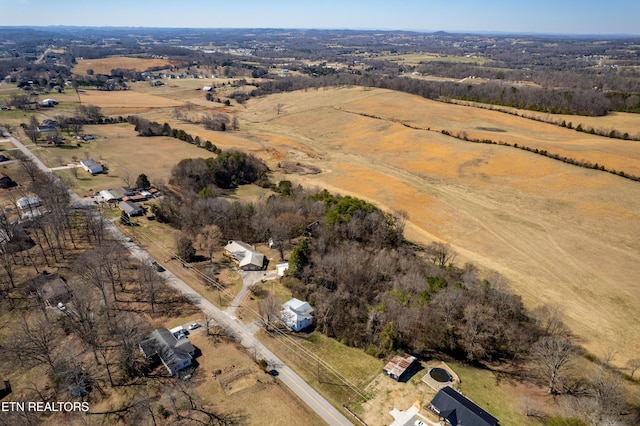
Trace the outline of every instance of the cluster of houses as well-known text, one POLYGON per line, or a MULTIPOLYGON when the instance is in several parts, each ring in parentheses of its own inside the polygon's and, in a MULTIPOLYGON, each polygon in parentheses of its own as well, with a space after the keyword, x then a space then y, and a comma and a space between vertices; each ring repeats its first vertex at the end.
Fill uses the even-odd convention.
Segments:
POLYGON ((150 188, 146 190, 135 191, 122 187, 117 189, 108 189, 87 195, 93 197, 100 197, 104 202, 118 205, 119 209, 125 213, 130 217, 144 215, 145 210, 139 203, 143 202, 156 197, 160 196, 160 191, 156 188, 150 188))
MULTIPOLYGON (((451 426, 467 425, 476 426, 499 426, 499 420, 487 412, 464 395, 459 391, 448 385, 439 388, 437 393, 426 408, 438 416, 440 421, 451 426)), ((416 357, 405 353, 405 354, 394 356, 385 366, 383 370, 384 374, 393 379, 399 382, 404 382, 414 373, 420 368, 416 357)))

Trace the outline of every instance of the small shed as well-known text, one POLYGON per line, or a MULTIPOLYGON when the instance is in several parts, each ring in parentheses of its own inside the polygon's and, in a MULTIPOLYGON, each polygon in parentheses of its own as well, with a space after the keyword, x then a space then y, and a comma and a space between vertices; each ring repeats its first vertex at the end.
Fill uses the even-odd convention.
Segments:
POLYGON ((276 264, 277 275, 282 277, 285 273, 285 271, 289 269, 289 262, 285 263, 276 264))
POLYGON ((408 372, 413 364, 417 358, 406 353, 402 355, 397 355, 392 358, 385 366, 383 370, 386 375, 392 378, 397 381, 402 381, 403 376, 408 372))

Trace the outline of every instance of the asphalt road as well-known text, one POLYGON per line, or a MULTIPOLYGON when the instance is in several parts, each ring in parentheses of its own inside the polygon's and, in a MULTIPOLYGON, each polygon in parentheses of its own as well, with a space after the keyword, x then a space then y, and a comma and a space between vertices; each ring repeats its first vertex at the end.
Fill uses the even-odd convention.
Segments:
MULTIPOLYGON (((238 322, 229 314, 219 309, 209 301, 203 298, 193 289, 169 271, 158 273, 163 276, 167 283, 179 291, 189 300, 207 315, 211 317, 250 352, 256 357, 266 360, 272 368, 277 368, 279 373, 278 378, 323 419, 328 425, 353 425, 348 419, 302 379, 253 336, 251 332, 242 324, 238 322)), ((125 242, 125 236, 111 221, 105 221, 106 229, 115 239, 120 241, 133 255, 141 261, 149 264, 155 260, 148 253, 133 242, 125 242)), ((3 134, 19 149, 45 172, 50 172, 49 168, 43 163, 26 147, 19 141, 7 133, 3 134)), ((83 198, 69 190, 73 205, 89 205, 91 201, 83 198)))

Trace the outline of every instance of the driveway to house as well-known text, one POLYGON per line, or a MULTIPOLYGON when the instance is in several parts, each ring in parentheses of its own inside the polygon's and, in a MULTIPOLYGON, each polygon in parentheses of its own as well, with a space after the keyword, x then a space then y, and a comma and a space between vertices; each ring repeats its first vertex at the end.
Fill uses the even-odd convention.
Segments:
MULTIPOLYGON (((222 311, 169 271, 159 272, 164 278, 168 284, 179 291, 190 301, 207 315, 211 317, 250 352, 257 358, 266 360, 270 366, 277 368, 279 373, 278 378, 294 393, 323 419, 328 425, 352 425, 352 423, 290 368, 286 365, 253 336, 252 332, 242 324, 238 322, 228 313, 222 311)), ((152 263, 155 259, 132 241, 125 241, 126 236, 110 221, 105 221, 105 229, 137 258, 142 262, 148 264, 152 263)), ((44 172, 50 172, 49 168, 20 142, 4 131, 3 136, 6 137, 44 172)), ((243 290, 245 294, 249 287, 245 283, 253 283, 264 278, 264 270, 253 275, 243 276, 243 290)), ((92 203, 90 199, 84 199, 70 190, 72 205, 79 207, 83 205, 88 207, 92 203)))
POLYGON ((276 271, 239 271, 240 274, 243 280, 243 286, 241 290, 227 308, 225 312, 234 319, 236 319, 236 309, 240 306, 251 286, 258 282, 262 281, 273 280, 277 278, 277 274, 276 271))
MULTIPOLYGON (((188 300, 213 319, 241 344, 257 359, 265 359, 270 366, 277 369, 279 373, 278 378, 287 386, 305 403, 330 425, 353 425, 349 420, 295 373, 292 369, 287 366, 274 354, 255 338, 249 328, 236 321, 230 313, 222 311, 169 271, 159 273, 169 285, 181 292, 188 300)), ((155 260, 148 253, 133 242, 128 242, 113 222, 106 221, 105 228, 131 252, 134 257, 138 258, 141 262, 149 264, 155 260)), ((247 282, 253 283, 264 278, 264 272, 253 272, 246 278, 247 282)))

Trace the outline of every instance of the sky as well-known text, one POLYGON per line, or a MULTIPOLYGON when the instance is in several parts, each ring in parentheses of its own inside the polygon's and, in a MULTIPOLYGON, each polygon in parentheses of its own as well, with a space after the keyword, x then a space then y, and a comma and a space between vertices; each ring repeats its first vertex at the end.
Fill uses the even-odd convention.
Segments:
POLYGON ((242 0, 238 1, 202 0, 116 0, 102 1, 80 0, 0 0, 0 26, 38 26, 61 25, 84 26, 180 27, 203 28, 286 28, 402 30, 430 31, 572 34, 627 34, 640 35, 640 0, 457 0, 319 0, 242 0))

